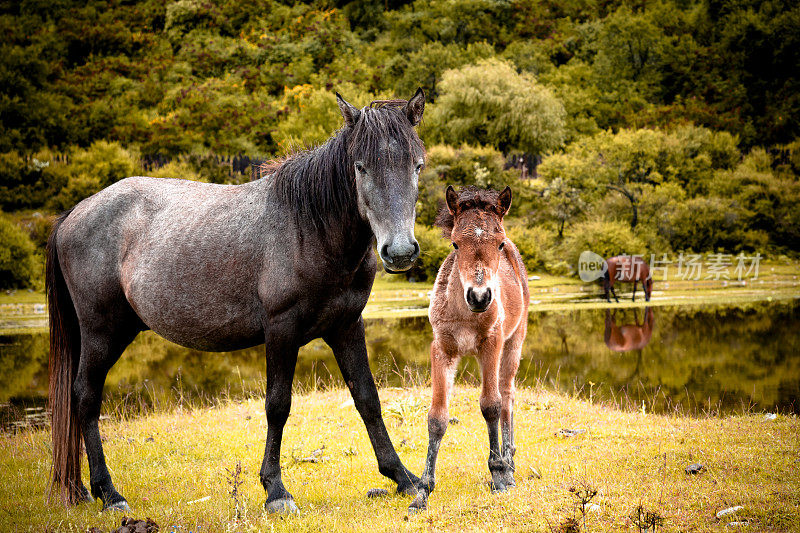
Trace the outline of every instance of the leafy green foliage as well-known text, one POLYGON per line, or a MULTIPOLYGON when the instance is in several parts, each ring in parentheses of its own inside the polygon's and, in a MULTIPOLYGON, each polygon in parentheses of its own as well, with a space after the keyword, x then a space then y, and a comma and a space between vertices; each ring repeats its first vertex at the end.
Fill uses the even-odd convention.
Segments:
POLYGON ((416 262, 413 268, 404 275, 409 279, 413 279, 419 281, 433 281, 435 278, 442 263, 452 250, 450 246, 450 241, 442 237, 440 229, 420 224, 416 224, 415 229, 415 236, 420 246, 420 257, 416 262))
POLYGON ((39 264, 35 257, 35 246, 26 233, 3 215, 0 219, 0 289, 11 289, 31 287, 39 277, 38 268, 39 264))
POLYGON ((643 242, 633 234, 628 225, 622 222, 606 220, 593 220, 589 219, 576 225, 565 238, 562 257, 575 269, 577 269, 578 257, 583 251, 588 250, 598 254, 605 258, 611 257, 623 254, 632 255, 638 254, 643 255, 649 251, 645 249, 643 242))
POLYGON ((436 124, 440 138, 451 143, 464 142, 496 146, 503 152, 514 150, 530 153, 541 154, 556 148, 563 142, 565 113, 562 105, 547 88, 541 85, 530 75, 517 73, 510 64, 496 59, 489 59, 458 69, 446 71, 439 86, 441 95, 434 108, 431 120, 436 124))
POLYGON ((133 174, 134 164, 129 152, 116 143, 110 143, 103 141, 97 141, 89 149, 79 151, 74 154, 71 164, 67 168, 68 177, 66 185, 49 203, 57 210, 65 210, 70 208, 81 200, 118 181, 133 174))
POLYGON ((563 269, 562 248, 577 229, 594 220, 627 224, 638 243, 661 252, 715 248, 799 253, 800 229, 800 67, 795 50, 800 48, 800 7, 796 2, 668 0, 645 4, 597 1, 489 0, 350 0, 330 2, 151 0, 118 3, 60 0, 52 4, 33 0, 0 7, 0 206, 4 211, 62 209, 127 175, 141 173, 225 182, 233 179, 217 156, 281 157, 295 148, 324 142, 342 123, 333 98, 336 91, 358 106, 383 98, 407 98, 420 86, 426 91, 427 110, 419 131, 428 148, 428 163, 420 179, 419 222, 431 226, 446 184, 513 188, 515 202, 508 220, 526 244, 532 268, 563 269), (506 167, 526 153, 530 180, 520 180, 520 169, 506 167), (163 169, 143 162, 171 158, 163 169), (549 242, 551 255, 538 253, 549 242))

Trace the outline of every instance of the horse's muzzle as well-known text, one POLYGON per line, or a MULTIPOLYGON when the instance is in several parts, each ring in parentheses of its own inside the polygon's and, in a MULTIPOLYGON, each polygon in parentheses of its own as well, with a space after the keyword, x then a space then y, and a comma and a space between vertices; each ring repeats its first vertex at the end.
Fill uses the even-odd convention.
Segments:
POLYGON ((465 297, 468 306, 472 312, 480 313, 486 311, 492 302, 492 292, 490 287, 481 288, 473 288, 471 287, 467 289, 465 297))
POLYGON ((385 243, 380 250, 380 254, 385 270, 390 273, 399 273, 409 270, 420 254, 420 248, 418 242, 412 237, 411 241, 402 242, 398 242, 399 239, 394 239, 391 245, 385 243))

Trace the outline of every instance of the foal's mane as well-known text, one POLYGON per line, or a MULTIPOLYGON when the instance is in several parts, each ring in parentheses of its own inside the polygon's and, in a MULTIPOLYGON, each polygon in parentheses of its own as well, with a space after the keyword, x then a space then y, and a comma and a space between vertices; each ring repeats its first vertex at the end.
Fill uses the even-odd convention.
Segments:
MULTIPOLYGON (((490 189, 482 189, 475 186, 467 186, 458 191, 457 205, 459 214, 471 209, 478 209, 496 214, 501 218, 503 214, 500 210, 498 203, 498 199, 500 192, 490 189)), ((445 202, 440 202, 440 207, 434 225, 441 228, 443 238, 450 239, 455 223, 455 216, 451 214, 448 207, 445 202)))
POLYGON ((403 110, 407 100, 379 100, 360 110, 359 118, 354 126, 344 126, 322 145, 295 152, 282 159, 269 161, 261 166, 261 175, 272 174, 277 195, 290 209, 299 226, 309 222, 319 231, 326 232, 351 211, 357 210, 357 198, 355 187, 354 161, 359 158, 380 177, 384 176, 383 168, 390 162, 384 155, 386 141, 395 140, 410 156, 416 152, 424 153, 424 146, 403 110))

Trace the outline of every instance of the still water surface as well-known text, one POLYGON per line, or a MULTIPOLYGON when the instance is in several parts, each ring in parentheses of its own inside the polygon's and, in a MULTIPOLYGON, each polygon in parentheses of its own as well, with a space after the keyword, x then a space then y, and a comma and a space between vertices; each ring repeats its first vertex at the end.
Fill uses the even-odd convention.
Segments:
MULTIPOLYGON (((741 306, 689 306, 618 310, 615 314, 604 310, 585 310, 532 313, 517 381, 519 386, 543 385, 587 398, 611 402, 623 408, 661 412, 676 410, 686 414, 741 412, 745 410, 800 413, 800 299, 776 303, 758 303, 741 306)), ((104 394, 122 408, 136 410, 158 404, 172 404, 176 402, 211 403, 220 398, 263 394, 265 364, 264 346, 227 353, 208 353, 182 348, 148 332, 140 335, 110 372, 104 394)), ((432 333, 426 317, 366 321, 370 365, 378 383, 387 387, 429 383, 428 356, 432 333)), ((0 415, 4 426, 24 413, 23 407, 44 406, 47 389, 47 333, 0 336, 0 415)), ((320 340, 302 348, 296 372, 295 390, 344 386, 332 353, 320 340)), ((479 369, 474 357, 463 358, 457 380, 461 383, 479 383, 479 369)))

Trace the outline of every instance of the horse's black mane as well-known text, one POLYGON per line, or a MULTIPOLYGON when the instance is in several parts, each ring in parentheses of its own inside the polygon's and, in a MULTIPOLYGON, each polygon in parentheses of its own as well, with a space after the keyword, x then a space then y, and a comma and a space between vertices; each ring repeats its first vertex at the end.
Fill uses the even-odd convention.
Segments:
MULTIPOLYGON (((474 186, 466 186, 458 191, 457 204, 461 212, 474 208, 495 212, 502 216, 498 211, 498 200, 500 192, 492 189, 484 189, 474 186)), ((439 208, 434 224, 442 230, 442 236, 449 240, 455 223, 455 217, 450 212, 445 202, 441 201, 439 208)))
POLYGON ((357 209, 357 198, 353 162, 360 159, 379 176, 384 176, 383 167, 392 162, 385 159, 385 141, 393 140, 399 143, 411 157, 415 152, 424 154, 424 148, 412 125, 402 109, 406 100, 375 101, 360 111, 360 117, 354 126, 342 128, 322 145, 295 153, 283 160, 270 162, 262 167, 262 173, 275 173, 266 179, 275 180, 275 189, 279 198, 290 208, 299 226, 307 225, 309 221, 318 230, 324 232, 341 220, 342 216, 357 209))

